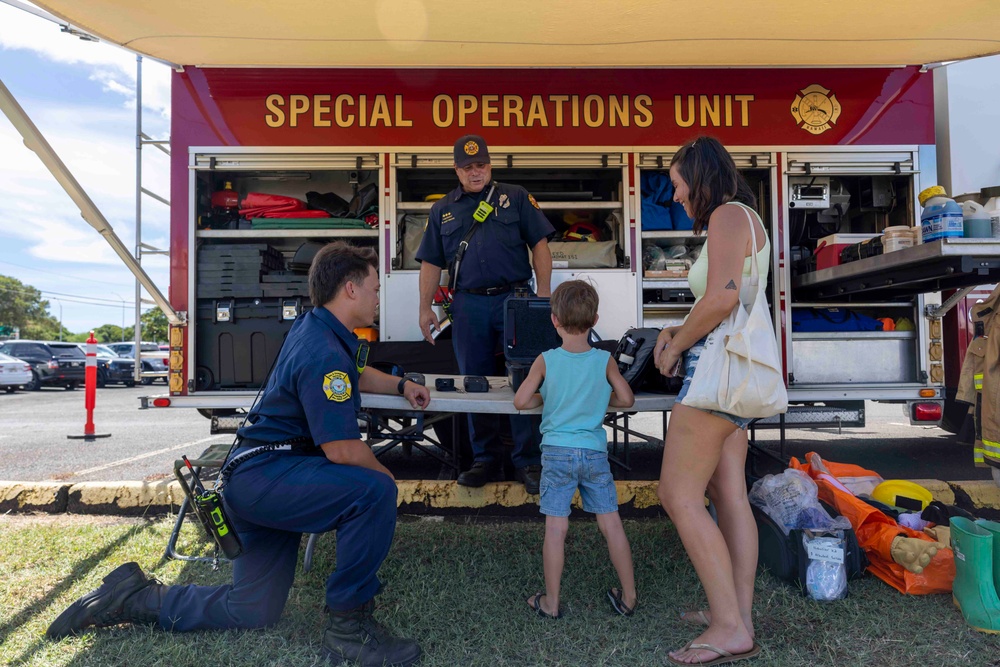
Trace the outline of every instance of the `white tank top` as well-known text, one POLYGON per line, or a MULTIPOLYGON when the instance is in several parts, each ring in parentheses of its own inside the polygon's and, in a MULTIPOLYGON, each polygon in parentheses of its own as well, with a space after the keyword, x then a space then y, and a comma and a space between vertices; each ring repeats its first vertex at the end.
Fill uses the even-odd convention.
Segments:
MULTIPOLYGON (((708 269, 709 265, 708 248, 708 240, 707 237, 699 256, 690 269, 688 277, 689 286, 696 299, 695 304, 703 297, 707 290, 708 269)), ((763 246, 756 254, 760 278, 762 282, 767 280, 771 261, 770 252, 770 242, 765 233, 765 242, 763 246)), ((744 263, 742 276, 747 277, 751 276, 751 256, 746 256, 744 263)), ((737 202, 729 202, 724 205, 736 205, 750 212, 756 220, 760 222, 760 217, 749 207, 737 202)), ((764 228, 762 222, 760 228, 764 228)))

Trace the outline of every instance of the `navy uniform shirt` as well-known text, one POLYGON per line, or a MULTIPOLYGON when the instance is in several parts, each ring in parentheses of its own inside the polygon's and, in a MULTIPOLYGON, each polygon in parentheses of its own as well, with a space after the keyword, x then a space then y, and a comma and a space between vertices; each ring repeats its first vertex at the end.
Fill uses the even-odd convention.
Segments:
POLYGON ((299 317, 290 330, 258 407, 254 409, 255 423, 246 425, 237 432, 239 436, 269 443, 305 436, 311 437, 316 446, 332 440, 360 439, 357 417, 360 401, 356 356, 360 343, 357 337, 349 330, 326 308, 318 307, 299 317))
POLYGON ((463 238, 475 221, 471 215, 486 197, 492 186, 496 187, 489 203, 494 207, 494 211, 473 236, 461 264, 456 284, 457 289, 474 289, 499 286, 529 280, 532 274, 527 250, 553 232, 554 228, 540 210, 533 197, 522 187, 493 181, 478 193, 465 193, 460 186, 433 205, 416 259, 445 269, 451 262, 463 238))

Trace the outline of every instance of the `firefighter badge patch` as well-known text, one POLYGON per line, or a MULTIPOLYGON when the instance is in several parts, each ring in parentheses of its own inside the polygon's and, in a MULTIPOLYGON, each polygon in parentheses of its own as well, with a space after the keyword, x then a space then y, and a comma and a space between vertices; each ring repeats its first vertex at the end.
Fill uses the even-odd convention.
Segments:
POLYGON ((534 196, 530 194, 529 193, 528 198, 532 206, 537 209, 540 209, 540 207, 534 196))
POLYGON ((467 155, 472 156, 476 155, 479 151, 479 147, 477 142, 469 140, 471 141, 466 142, 464 146, 464 151, 467 155))
POLYGON ((332 401, 341 402, 348 400, 351 396, 351 382, 346 372, 340 371, 335 371, 324 375, 323 389, 328 399, 332 401))

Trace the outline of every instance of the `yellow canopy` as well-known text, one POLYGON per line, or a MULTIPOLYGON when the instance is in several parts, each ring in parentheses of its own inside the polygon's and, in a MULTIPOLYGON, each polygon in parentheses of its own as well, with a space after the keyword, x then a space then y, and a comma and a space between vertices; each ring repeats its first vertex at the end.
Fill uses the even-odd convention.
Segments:
POLYGON ((633 67, 777 67, 921 65, 1000 53, 1000 0, 504 0, 497 2, 453 2, 442 0, 171 0, 156 2, 129 0, 41 0, 36 4, 83 30, 134 51, 179 65, 295 67, 633 67))

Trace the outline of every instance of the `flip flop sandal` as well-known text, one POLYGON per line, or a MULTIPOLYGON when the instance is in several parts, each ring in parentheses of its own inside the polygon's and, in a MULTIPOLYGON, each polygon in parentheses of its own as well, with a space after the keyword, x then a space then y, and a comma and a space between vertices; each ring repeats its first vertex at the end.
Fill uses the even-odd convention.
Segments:
POLYGON ((638 605, 638 598, 636 601, 635 606, 630 607, 625 604, 622 598, 622 591, 619 589, 613 588, 607 590, 607 596, 614 610, 621 615, 628 617, 633 616, 638 605))
POLYGON ((710 625, 709 619, 703 610, 693 609, 680 612, 679 619, 683 622, 694 625, 706 626, 706 627, 710 625))
POLYGON ((539 616, 548 619, 560 619, 563 617, 563 613, 561 609, 554 615, 547 612, 540 606, 540 599, 546 594, 542 592, 538 592, 532 599, 529 605, 539 616))
POLYGON ((691 665, 707 667, 732 663, 741 660, 754 658, 759 655, 761 648, 756 642, 748 652, 734 654, 705 643, 690 643, 685 646, 683 650, 706 650, 716 653, 719 657, 707 662, 698 662, 692 663, 682 662, 669 655, 666 657, 671 664, 686 666, 691 665))

